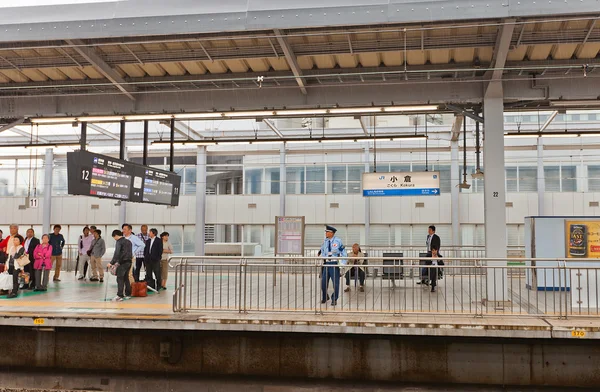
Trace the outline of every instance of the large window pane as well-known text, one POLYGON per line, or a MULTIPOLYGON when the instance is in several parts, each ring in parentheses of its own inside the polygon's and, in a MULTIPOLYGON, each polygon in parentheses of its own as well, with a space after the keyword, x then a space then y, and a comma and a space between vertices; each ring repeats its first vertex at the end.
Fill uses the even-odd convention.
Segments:
POLYGON ((588 167, 588 187, 589 191, 600 191, 600 166, 596 165, 591 165, 589 166, 588 167))
POLYGON ((304 180, 305 170, 304 165, 300 167, 286 167, 286 190, 287 194, 304 194, 304 187, 305 185, 304 180))
POLYGON ((518 181, 517 176, 518 178, 517 168, 515 167, 508 167, 505 169, 506 173, 506 191, 509 192, 518 192, 518 181))
POLYGON ((345 194, 347 189, 346 182, 346 166, 328 166, 328 193, 339 194, 345 194))
POLYGON ((547 192, 560 192, 560 166, 544 166, 545 184, 545 188, 547 192))
POLYGON ((562 179, 561 190, 563 192, 577 192, 576 177, 576 166, 561 166, 561 181, 562 179))
POLYGON ((262 181, 263 169, 246 169, 245 175, 245 179, 246 183, 245 186, 246 190, 245 194, 261 194, 262 181))
POLYGON ((439 171, 440 173, 440 192, 443 193, 450 193, 452 188, 451 183, 451 172, 450 165, 439 165, 434 168, 435 171, 439 171))
POLYGON ((183 232, 184 236, 183 239, 184 241, 183 246, 183 250, 184 254, 188 254, 191 255, 195 253, 195 225, 186 225, 183 232))
POLYGON ((519 167, 519 192, 537 192, 537 167, 519 167))
POLYGON ((272 194, 280 194, 280 168, 266 168, 265 173, 267 189, 267 193, 272 194))
POLYGON ((174 253, 176 255, 180 255, 182 251, 183 233, 183 227, 179 225, 171 225, 169 226, 165 226, 165 231, 169 233, 169 240, 173 247, 174 253))
POLYGON ((325 166, 311 166, 306 168, 306 194, 325 194, 325 166))
POLYGON ((348 171, 348 193, 353 194, 357 194, 361 192, 362 175, 364 172, 364 165, 349 165, 347 169, 348 171))
POLYGON ((193 166, 191 167, 187 167, 184 169, 185 183, 184 194, 188 195, 195 194, 196 192, 196 168, 197 167, 193 166))

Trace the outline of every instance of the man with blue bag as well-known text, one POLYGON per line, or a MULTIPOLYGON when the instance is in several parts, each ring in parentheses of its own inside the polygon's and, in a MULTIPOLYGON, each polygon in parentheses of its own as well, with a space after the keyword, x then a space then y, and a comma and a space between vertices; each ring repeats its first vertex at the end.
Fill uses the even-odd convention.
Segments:
POLYGON ((345 259, 339 259, 340 257, 345 258, 347 257, 347 252, 340 238, 334 235, 338 231, 333 227, 328 225, 326 228, 326 237, 320 251, 321 256, 325 257, 323 271, 321 277, 322 298, 321 303, 325 304, 329 298, 328 289, 329 280, 332 280, 334 288, 334 292, 331 298, 331 305, 336 307, 339 296, 340 280, 340 271, 339 264, 344 265, 348 261, 345 259))

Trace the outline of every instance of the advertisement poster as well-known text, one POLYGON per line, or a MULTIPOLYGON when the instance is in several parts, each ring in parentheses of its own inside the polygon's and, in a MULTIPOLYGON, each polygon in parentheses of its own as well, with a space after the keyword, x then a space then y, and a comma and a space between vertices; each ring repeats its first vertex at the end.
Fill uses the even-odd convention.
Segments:
POLYGON ((600 258, 600 221, 565 220, 566 254, 566 258, 600 258))

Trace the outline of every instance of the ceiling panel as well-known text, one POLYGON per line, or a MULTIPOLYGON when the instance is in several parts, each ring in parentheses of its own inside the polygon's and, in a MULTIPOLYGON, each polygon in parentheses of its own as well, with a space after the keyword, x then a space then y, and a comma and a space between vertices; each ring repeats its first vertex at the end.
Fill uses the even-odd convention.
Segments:
POLYGON ((246 62, 249 66, 252 72, 267 72, 270 68, 270 64, 268 60, 263 58, 261 59, 247 59, 246 62))
POLYGON ((197 75, 204 74, 206 73, 206 69, 200 61, 185 61, 180 63, 183 65, 181 66, 185 67, 188 72, 193 75, 197 75))
POLYGON ((47 81, 48 77, 43 73, 36 69, 23 69, 22 72, 23 74, 33 81, 38 82, 47 81))
POLYGON ((104 77, 102 74, 97 71, 95 67, 91 66, 83 66, 81 69, 89 78, 94 79, 103 79, 104 77))
POLYGON ((50 79, 55 80, 68 80, 68 76, 62 72, 57 68, 41 68, 40 71, 47 75, 50 79))
POLYGON ((297 61, 300 68, 305 70, 312 69, 314 65, 314 64, 313 60, 311 56, 298 56, 297 61))
POLYGON ((226 60, 225 63, 228 68, 233 72, 236 73, 240 73, 247 72, 249 68, 247 63, 243 60, 226 60))
POLYGON ((28 78, 19 71, 15 70, 2 70, 2 73, 12 81, 15 82, 20 83, 24 83, 29 81, 29 78, 28 78))
POLYGON ((267 60, 271 66, 275 71, 285 71, 290 70, 289 66, 285 58, 284 57, 280 57, 278 58, 275 57, 271 58, 267 58, 267 60))
POLYGON ((434 64, 448 64, 450 61, 451 57, 450 55, 451 51, 447 49, 434 49, 429 51, 429 58, 431 63, 434 64))
POLYGON ((362 53, 358 55, 358 56, 360 64, 364 67, 376 67, 380 66, 381 60, 381 59, 378 53, 362 53))
POLYGON ((475 52, 475 48, 458 48, 453 51, 453 58, 456 63, 472 63, 474 59, 475 52))
POLYGON ((591 59, 596 58, 596 57, 600 51, 600 43, 589 43, 584 44, 583 47, 580 52, 578 58, 585 59, 591 59))
POLYGON ((158 77, 166 75, 166 71, 157 63, 147 63, 142 66, 143 70, 149 75, 154 77, 158 77))
POLYGON ((529 60, 546 60, 550 54, 553 45, 551 44, 539 44, 541 45, 536 45, 530 46, 528 53, 529 57, 529 60))
POLYGON ((57 69, 61 72, 65 74, 69 79, 76 80, 83 80, 87 79, 87 75, 78 67, 58 67, 57 69))
POLYGON ((424 65, 426 62, 428 58, 428 51, 422 51, 418 50, 420 51, 408 51, 407 56, 407 61, 408 65, 424 65))
POLYGON ((336 55, 335 58, 335 62, 342 68, 355 68, 358 64, 358 59, 356 55, 350 54, 346 54, 342 55, 336 55))
POLYGON ((313 59, 319 69, 333 69, 336 64, 336 62, 334 56, 328 55, 315 55, 317 56, 313 56, 313 59))
POLYGON ((180 63, 174 62, 169 63, 165 62, 161 62, 160 65, 169 75, 174 76, 182 76, 186 74, 187 72, 185 68, 180 63))
POLYGON ((228 69, 222 61, 214 61, 204 60, 206 61, 202 61, 202 63, 207 70, 211 73, 214 73, 219 74, 224 73, 228 71, 228 69))
POLYGON ((128 75, 126 76, 133 77, 143 77, 147 74, 146 73, 142 67, 137 64, 122 64, 118 66, 118 67, 128 75))
POLYGON ((574 55, 575 51, 578 46, 578 44, 559 44, 554 46, 552 50, 552 55, 553 59, 561 60, 565 59, 569 59, 574 55))
POLYGON ((528 47, 527 45, 521 45, 511 50, 510 50, 507 56, 507 61, 522 61, 525 57, 527 53, 528 47))
POLYGON ((403 65, 404 61, 404 57, 403 52, 397 51, 395 52, 383 52, 381 55, 384 65, 390 67, 403 65))

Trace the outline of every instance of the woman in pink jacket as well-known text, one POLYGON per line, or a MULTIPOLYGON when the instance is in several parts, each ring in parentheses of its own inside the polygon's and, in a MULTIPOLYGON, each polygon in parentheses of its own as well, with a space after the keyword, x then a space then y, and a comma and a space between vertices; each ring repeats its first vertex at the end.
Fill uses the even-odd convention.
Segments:
POLYGON ((36 246, 33 253, 35 262, 34 263, 35 277, 36 287, 33 291, 47 291, 49 276, 52 266, 52 247, 49 243, 49 236, 45 233, 42 237, 42 243, 36 246), (42 274, 43 276, 43 282, 42 279, 42 274))

